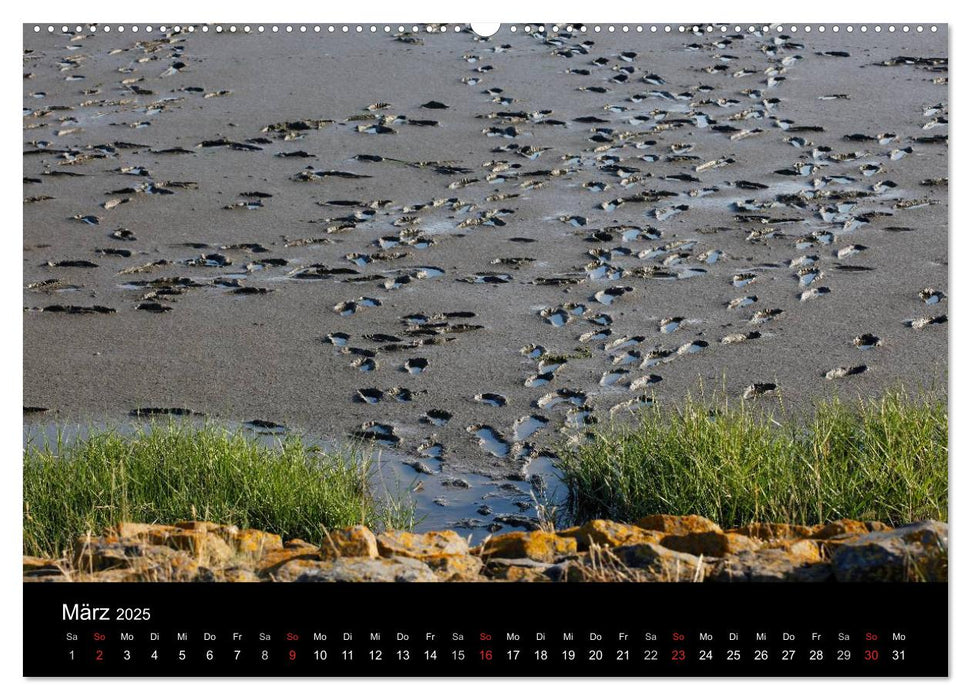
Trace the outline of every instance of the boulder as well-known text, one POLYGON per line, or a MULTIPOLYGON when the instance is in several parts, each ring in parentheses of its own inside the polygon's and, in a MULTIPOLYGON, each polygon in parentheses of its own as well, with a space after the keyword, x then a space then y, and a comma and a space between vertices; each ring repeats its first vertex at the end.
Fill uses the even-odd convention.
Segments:
POLYGON ((757 541, 743 535, 711 531, 705 531, 686 534, 675 534, 664 536, 660 544, 669 549, 698 556, 715 557, 721 557, 730 554, 759 549, 761 546, 757 541))
POLYGON ((847 519, 835 520, 819 526, 813 532, 812 537, 816 539, 825 540, 831 539, 848 535, 857 535, 875 531, 889 530, 890 527, 877 521, 870 521, 866 522, 847 519))
POLYGON ((767 550, 780 550, 795 558, 807 563, 815 563, 824 560, 821 544, 814 540, 806 539, 783 541, 767 547, 767 550))
POLYGON ((245 567, 238 567, 234 566, 215 572, 215 581, 232 583, 237 582, 241 583, 258 582, 262 580, 253 570, 245 567))
POLYGON ((253 559, 259 559, 265 552, 282 548, 283 544, 281 536, 255 529, 243 529, 231 534, 228 538, 228 543, 235 547, 237 555, 249 556, 253 559))
POLYGON ((301 546, 290 546, 265 552, 255 565, 256 571, 261 575, 266 575, 288 562, 295 559, 316 560, 320 558, 320 548, 305 543, 301 546))
POLYGON ((540 530, 526 532, 513 532, 497 535, 487 540, 477 549, 478 553, 483 559, 495 557, 511 559, 528 559, 540 562, 552 562, 559 558, 577 553, 577 540, 570 538, 560 537, 554 533, 540 530))
POLYGON ((606 520, 593 520, 576 529, 575 539, 581 548, 588 548, 592 545, 597 545, 610 547, 647 542, 659 543, 662 535, 655 531, 643 529, 639 527, 606 520))
POLYGON ((543 572, 544 578, 556 582, 584 582, 596 580, 595 574, 595 570, 575 560, 565 560, 549 567, 543 572))
POLYGON ((76 540, 71 563, 74 568, 82 573, 112 569, 130 569, 136 560, 166 560, 175 554, 176 550, 167 546, 144 543, 130 538, 122 540, 115 536, 98 537, 91 535, 85 535, 76 540))
POLYGON ((317 562, 302 560, 291 561, 278 568, 275 580, 284 581, 311 582, 436 582, 440 580, 424 562, 411 558, 396 556, 391 558, 348 557, 317 562))
POLYGON ((236 554, 235 548, 215 533, 204 530, 184 530, 180 529, 151 540, 158 544, 167 546, 195 557, 198 562, 209 564, 225 563, 236 554))
POLYGON ((659 531, 667 534, 684 535, 701 532, 722 532, 721 528, 715 523, 705 517, 694 515, 679 516, 659 514, 661 515, 649 515, 637 521, 636 525, 642 529, 659 531))
POLYGON ((545 563, 523 558, 514 559, 498 558, 489 558, 484 563, 484 572, 487 577, 494 580, 515 581, 533 581, 548 580, 545 574, 549 565, 545 563))
POLYGON ((806 539, 785 547, 763 549, 732 554, 715 561, 706 580, 721 582, 741 581, 746 582, 817 581, 830 579, 832 574, 828 564, 822 564, 818 546, 806 539))
POLYGON ((175 526, 150 523, 135 523, 122 521, 109 531, 109 533, 123 539, 130 538, 148 542, 163 539, 170 534, 178 532, 180 528, 175 526))
POLYGON ((843 540, 833 554, 831 565, 837 580, 843 582, 914 581, 947 581, 948 561, 948 524, 935 521, 924 521, 887 531, 870 532, 843 540))
POLYGON ((479 580, 479 574, 483 566, 482 560, 477 557, 466 554, 428 556, 420 559, 437 574, 440 579, 447 581, 472 581, 479 580))
POLYGON ((321 558, 327 559, 341 557, 357 557, 378 558, 378 549, 376 539, 373 533, 366 526, 358 525, 347 528, 335 530, 330 530, 325 533, 320 551, 321 558))
POLYGON ((703 578, 705 571, 705 565, 699 557, 671 550, 661 545, 650 543, 643 543, 615 548, 610 551, 620 564, 630 568, 644 570, 652 579, 660 581, 692 581, 703 578))
MULTIPOLYGON (((112 583, 117 582, 143 582, 137 579, 138 569, 122 568, 124 569, 114 569, 99 571, 88 574, 77 574, 72 580, 78 582, 112 583)), ((144 581, 155 582, 157 579, 144 579, 144 581)))
POLYGON ((52 576, 57 576, 63 573, 62 568, 66 562, 55 559, 27 556, 23 556, 22 570, 25 577, 52 576))
POLYGON ((127 575, 118 580, 126 582, 187 582, 207 579, 199 576, 208 572, 211 579, 211 571, 200 566, 197 557, 189 552, 176 551, 170 556, 164 558, 148 557, 132 560, 127 575))
POLYGON ((384 557, 402 556, 420 559, 428 557, 439 557, 445 555, 464 555, 468 553, 469 549, 467 540, 452 530, 446 531, 435 531, 418 534, 405 531, 390 531, 381 533, 377 537, 377 546, 379 554, 384 557))
POLYGON ((812 536, 814 532, 814 528, 802 525, 792 525, 784 523, 752 523, 747 525, 727 530, 726 532, 765 541, 802 539, 812 536))

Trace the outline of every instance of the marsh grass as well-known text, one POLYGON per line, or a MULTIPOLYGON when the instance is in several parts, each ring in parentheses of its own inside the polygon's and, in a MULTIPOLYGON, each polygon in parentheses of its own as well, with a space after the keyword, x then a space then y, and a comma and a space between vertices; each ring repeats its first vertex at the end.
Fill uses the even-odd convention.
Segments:
POLYGON ((70 547, 76 537, 87 532, 101 533, 119 521, 172 523, 193 518, 262 529, 290 538, 321 542, 324 529, 364 524, 374 527, 406 527, 414 522, 414 507, 399 497, 377 498, 370 490, 371 455, 358 451, 325 453, 295 437, 284 437, 275 445, 265 445, 242 432, 209 425, 192 425, 175 421, 150 424, 129 435, 111 430, 95 433, 67 444, 28 445, 23 454, 23 553, 57 557, 70 547))
POLYGON ((631 522, 649 514, 701 514, 726 527, 759 521, 811 524, 839 518, 884 521, 895 525, 927 518, 947 520, 948 456, 948 424, 946 398, 931 392, 914 397, 899 389, 853 404, 834 399, 817 403, 807 417, 786 416, 783 407, 771 413, 743 402, 689 399, 676 410, 646 409, 635 427, 612 425, 596 430, 592 439, 561 451, 561 468, 568 491, 567 507, 572 521, 581 522, 596 517, 631 522))

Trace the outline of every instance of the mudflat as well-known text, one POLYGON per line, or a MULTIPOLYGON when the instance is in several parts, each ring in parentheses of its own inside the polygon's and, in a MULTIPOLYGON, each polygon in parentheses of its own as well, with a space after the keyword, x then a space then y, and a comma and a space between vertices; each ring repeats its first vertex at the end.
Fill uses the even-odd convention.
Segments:
POLYGON ((202 33, 35 32, 24 27, 24 422, 124 422, 134 414, 195 413, 272 430, 280 426, 326 440, 374 439, 425 481, 433 525, 455 525, 454 502, 477 505, 483 528, 490 522, 489 493, 529 513, 527 479, 548 471, 549 451, 597 422, 620 419, 652 401, 672 405, 701 386, 759 402, 801 405, 821 396, 866 397, 894 385, 944 387, 947 369, 948 133, 947 33, 811 33, 521 31, 482 39, 469 32, 202 33))

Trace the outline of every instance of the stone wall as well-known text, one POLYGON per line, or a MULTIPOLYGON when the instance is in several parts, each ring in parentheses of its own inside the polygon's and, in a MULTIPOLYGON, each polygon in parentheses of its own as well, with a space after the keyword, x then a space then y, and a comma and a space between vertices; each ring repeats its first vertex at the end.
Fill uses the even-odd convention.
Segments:
POLYGON ((397 531, 375 533, 363 526, 327 531, 322 543, 283 539, 271 533, 206 522, 189 521, 169 525, 122 523, 103 535, 79 537, 72 553, 62 559, 23 558, 23 581, 276 581, 389 581, 412 582, 463 581, 865 581, 947 581, 947 524, 928 520, 894 529, 882 523, 841 520, 812 527, 763 522, 725 530, 701 516, 651 515, 631 525, 598 519, 558 532, 542 530, 497 534, 475 547, 454 531, 416 533, 397 531))

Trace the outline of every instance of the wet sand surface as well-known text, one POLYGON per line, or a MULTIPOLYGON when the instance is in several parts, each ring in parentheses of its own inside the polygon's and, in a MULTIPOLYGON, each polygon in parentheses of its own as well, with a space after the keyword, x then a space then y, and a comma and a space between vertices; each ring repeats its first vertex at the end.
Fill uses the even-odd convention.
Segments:
POLYGON ((947 33, 758 34, 508 33, 484 41, 465 31, 412 35, 271 34, 36 34, 24 27, 24 394, 26 423, 122 422, 144 409, 186 409, 230 422, 263 421, 325 440, 372 439, 395 454, 396 478, 417 479, 427 524, 486 528, 529 524, 534 477, 550 474, 549 451, 592 424, 622 417, 651 400, 671 405, 701 385, 768 404, 780 396, 797 408, 813 397, 873 395, 888 386, 947 383, 947 33))

